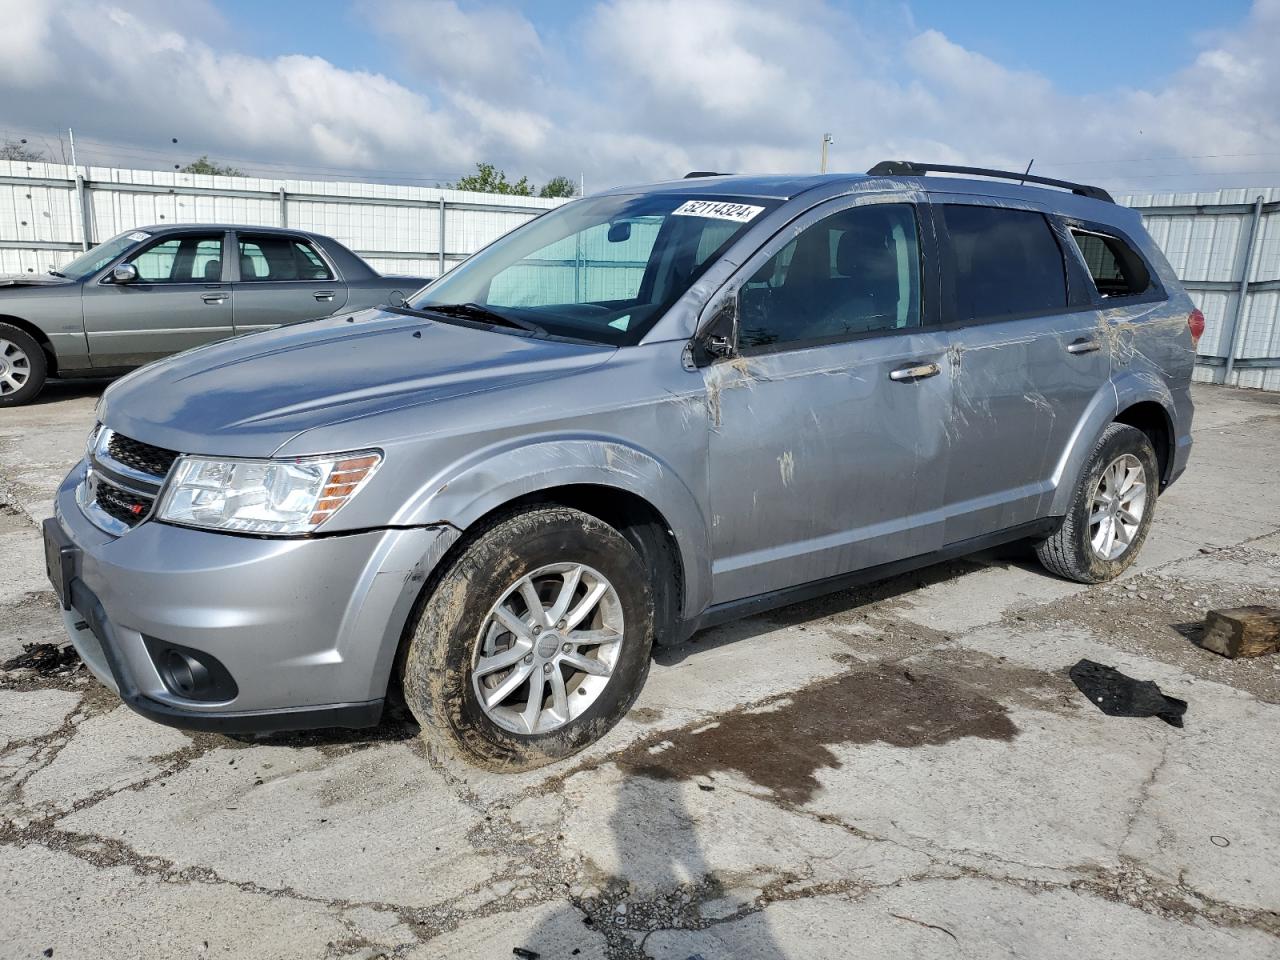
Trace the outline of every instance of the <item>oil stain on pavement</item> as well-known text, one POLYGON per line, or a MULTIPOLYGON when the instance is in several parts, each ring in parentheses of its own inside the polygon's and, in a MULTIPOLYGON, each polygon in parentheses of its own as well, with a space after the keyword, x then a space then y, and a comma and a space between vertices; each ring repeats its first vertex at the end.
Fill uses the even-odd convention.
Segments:
POLYGON ((818 770, 841 766, 833 745, 881 743, 904 748, 943 744, 966 737, 1010 741, 1018 732, 1005 707, 972 687, 912 669, 885 665, 878 668, 845 673, 813 684, 797 692, 760 705, 732 711, 711 722, 652 735, 632 745, 612 759, 626 771, 660 780, 692 779, 723 771, 735 771, 789 803, 805 803, 819 790, 818 770))

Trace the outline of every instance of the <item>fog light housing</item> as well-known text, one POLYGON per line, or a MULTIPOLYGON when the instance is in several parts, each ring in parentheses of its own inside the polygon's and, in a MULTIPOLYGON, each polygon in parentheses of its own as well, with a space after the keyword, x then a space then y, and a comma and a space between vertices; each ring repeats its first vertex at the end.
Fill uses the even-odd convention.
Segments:
POLYGON ((169 693, 183 699, 205 702, 227 702, 238 696, 238 686, 224 665, 211 654, 144 635, 144 642, 157 672, 169 693))

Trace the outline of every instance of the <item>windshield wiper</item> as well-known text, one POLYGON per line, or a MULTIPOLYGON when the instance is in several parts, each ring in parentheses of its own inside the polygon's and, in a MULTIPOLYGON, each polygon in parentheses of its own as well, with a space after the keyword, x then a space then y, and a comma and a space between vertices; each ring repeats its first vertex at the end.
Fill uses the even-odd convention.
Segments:
POLYGON ((486 323, 506 326, 545 336, 548 332, 543 328, 529 321, 504 315, 479 304, 469 302, 456 304, 427 304, 419 309, 423 312, 432 312, 486 323))

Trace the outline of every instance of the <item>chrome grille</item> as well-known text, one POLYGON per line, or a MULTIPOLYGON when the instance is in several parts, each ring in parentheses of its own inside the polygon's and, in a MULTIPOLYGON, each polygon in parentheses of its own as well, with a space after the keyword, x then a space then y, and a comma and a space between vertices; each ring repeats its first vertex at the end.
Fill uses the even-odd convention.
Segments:
POLYGON ((102 530, 118 536, 137 526, 150 516, 168 473, 178 456, 175 452, 141 442, 102 428, 93 444, 85 478, 76 497, 86 516, 102 530))

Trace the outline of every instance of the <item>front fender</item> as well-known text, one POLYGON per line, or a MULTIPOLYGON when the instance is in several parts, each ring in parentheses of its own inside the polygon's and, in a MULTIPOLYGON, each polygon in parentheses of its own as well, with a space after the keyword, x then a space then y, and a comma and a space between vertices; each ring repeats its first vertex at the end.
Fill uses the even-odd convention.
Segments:
POLYGON ((528 439, 482 450, 467 460, 441 471, 411 497, 394 520, 397 525, 411 526, 447 522, 463 531, 495 509, 520 497, 563 486, 585 484, 627 491, 650 503, 665 519, 678 545, 684 573, 683 616, 695 616, 710 601, 710 540, 706 521, 698 499, 678 474, 651 453, 611 437, 576 435, 528 439))

